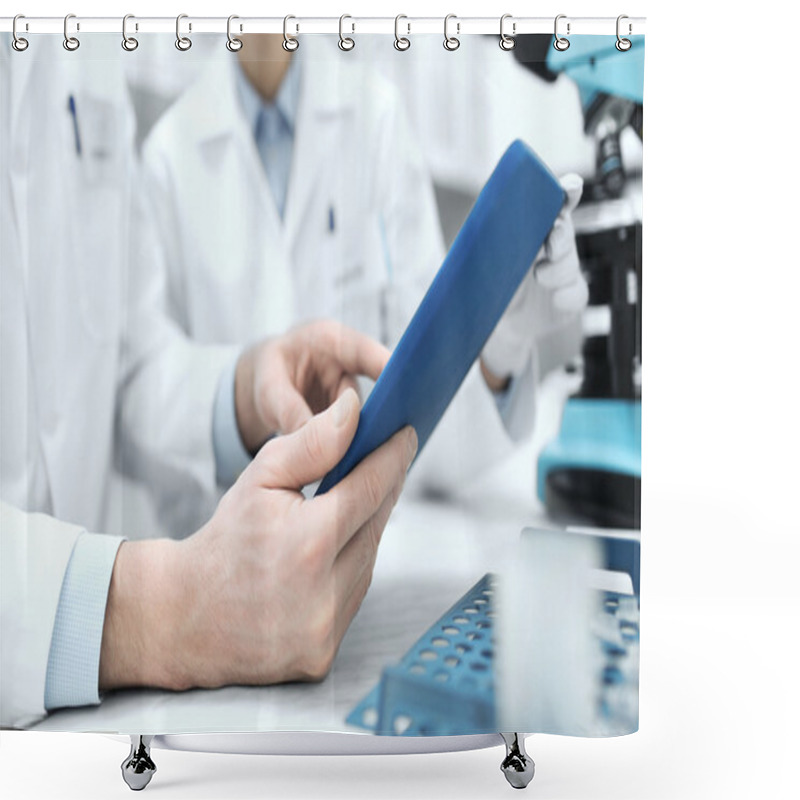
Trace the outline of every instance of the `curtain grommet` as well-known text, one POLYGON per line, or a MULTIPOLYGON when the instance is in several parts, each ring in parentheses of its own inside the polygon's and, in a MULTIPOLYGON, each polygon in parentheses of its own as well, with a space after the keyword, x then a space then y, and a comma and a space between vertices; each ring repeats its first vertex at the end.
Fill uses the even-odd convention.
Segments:
POLYGON ((457 19, 456 14, 447 14, 444 20, 444 38, 443 45, 445 49, 451 52, 457 50, 460 46, 460 40, 457 38, 460 33, 460 22, 456 21, 456 36, 450 36, 448 33, 448 27, 450 19, 457 19))
MULTIPOLYGON (((179 51, 184 52, 188 51, 192 46, 192 40, 187 36, 181 35, 180 24, 182 19, 188 18, 188 14, 179 14, 176 19, 176 37, 175 46, 179 51)), ((189 30, 191 33, 191 22, 189 25, 189 30)))
POLYGON ((401 19, 408 19, 405 14, 401 14, 395 17, 395 26, 394 31, 395 37, 394 46, 396 50, 403 52, 409 49, 411 45, 411 40, 406 37, 410 34, 410 23, 406 22, 407 28, 407 36, 405 37, 400 37, 399 32, 399 23, 401 19))
POLYGON ((230 52, 235 53, 242 49, 243 45, 242 40, 233 36, 231 30, 231 25, 232 21, 240 18, 236 15, 232 15, 228 17, 227 26, 227 38, 226 47, 230 52))
POLYGON ((512 14, 503 14, 500 20, 500 33, 499 46, 502 50, 507 51, 513 50, 516 45, 515 37, 516 33, 516 23, 512 21, 512 35, 508 36, 504 30, 504 24, 506 19, 512 18, 512 14))
MULTIPOLYGON (((340 49, 345 52, 348 52, 353 50, 355 46, 355 40, 351 37, 345 37, 343 33, 343 24, 346 19, 352 19, 351 15, 345 14, 339 18, 339 40, 338 45, 340 49)), ((352 32, 353 34, 355 31, 355 24, 351 22, 352 32)))
MULTIPOLYGON (((299 46, 299 41, 296 35, 288 34, 288 24, 289 20, 294 20, 297 18, 292 15, 288 15, 284 18, 283 29, 283 34, 284 40, 282 44, 283 49, 288 52, 293 52, 297 50, 299 46)), ((296 32, 299 32, 299 25, 296 24, 296 32)))
MULTIPOLYGON (((63 46, 65 50, 73 52, 79 48, 80 42, 78 38, 69 34, 68 25, 70 19, 76 19, 76 14, 67 14, 64 19, 64 37, 63 46)), ((78 22, 76 24, 76 30, 80 30, 78 22)))
POLYGON ((21 19, 26 19, 24 15, 19 14, 14 16, 12 26, 12 40, 11 44, 13 49, 17 52, 24 52, 29 46, 29 42, 26 38, 19 36, 17 29, 18 21, 21 19))
MULTIPOLYGON (((127 31, 127 23, 129 19, 135 19, 134 15, 128 14, 123 17, 122 28, 122 40, 121 44, 122 48, 128 52, 132 52, 138 48, 139 44, 138 40, 136 38, 128 36, 127 31)), ((138 23, 136 26, 136 30, 138 30, 138 23)))
MULTIPOLYGON (((562 52, 566 51, 571 46, 568 38, 560 36, 558 30, 559 21, 562 19, 567 19, 567 15, 560 14, 555 17, 554 26, 554 36, 555 38, 553 46, 557 51, 562 52)), ((568 20, 566 28, 567 35, 569 35, 571 31, 571 26, 568 20)))
MULTIPOLYGON (((632 45, 631 39, 623 38, 620 33, 620 24, 623 19, 629 19, 627 15, 621 15, 617 17, 616 28, 616 36, 617 40, 615 45, 617 50, 621 52, 626 52, 631 49, 632 45)), ((632 25, 629 21, 628 26, 628 35, 631 35, 632 31, 632 25)))

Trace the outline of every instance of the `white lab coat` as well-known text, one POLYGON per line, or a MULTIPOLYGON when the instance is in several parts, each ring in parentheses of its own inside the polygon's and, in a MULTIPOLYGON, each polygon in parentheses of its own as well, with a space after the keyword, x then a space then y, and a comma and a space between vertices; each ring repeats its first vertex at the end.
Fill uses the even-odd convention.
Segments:
MULTIPOLYGON (((431 180, 421 153, 415 143, 395 87, 378 75, 336 53, 327 57, 306 43, 294 58, 301 58, 301 82, 290 176, 283 221, 279 217, 249 125, 241 108, 233 71, 239 69, 233 57, 213 61, 157 124, 142 149, 145 183, 166 252, 171 310, 181 327, 197 341, 242 344, 312 318, 333 317, 394 347, 443 259, 444 249, 431 180)), ((512 449, 494 402, 475 367, 412 472, 410 483, 438 491, 451 491, 485 465, 512 449)), ((528 380, 520 399, 533 413, 532 380, 528 380)))
POLYGON ((219 374, 231 355, 229 350, 205 349, 189 344, 164 313, 164 284, 142 228, 136 236, 134 269, 127 270, 133 187, 131 165, 133 124, 119 59, 120 48, 109 40, 108 59, 93 62, 62 50, 60 36, 38 38, 24 54, 4 47, 0 59, 0 178, 2 222, 0 245, 0 540, 2 547, 2 623, 0 627, 0 726, 27 726, 44 714, 44 688, 49 646, 62 580, 74 542, 83 530, 102 532, 116 424, 128 460, 167 494, 176 486, 209 492, 215 481, 210 429, 211 410, 219 374), (69 98, 73 97, 82 145, 79 156, 69 98))

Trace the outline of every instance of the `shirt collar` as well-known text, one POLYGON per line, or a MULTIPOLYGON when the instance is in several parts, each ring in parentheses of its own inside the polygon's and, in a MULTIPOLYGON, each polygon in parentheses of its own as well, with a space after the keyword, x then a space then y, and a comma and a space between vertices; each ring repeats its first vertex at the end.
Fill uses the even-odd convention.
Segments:
POLYGON ((300 67, 298 63, 297 55, 293 55, 274 101, 270 103, 264 102, 245 74, 238 59, 235 72, 236 76, 237 91, 242 109, 249 128, 256 135, 261 110, 272 107, 277 109, 287 124, 291 133, 294 133, 297 111, 300 83, 300 67))

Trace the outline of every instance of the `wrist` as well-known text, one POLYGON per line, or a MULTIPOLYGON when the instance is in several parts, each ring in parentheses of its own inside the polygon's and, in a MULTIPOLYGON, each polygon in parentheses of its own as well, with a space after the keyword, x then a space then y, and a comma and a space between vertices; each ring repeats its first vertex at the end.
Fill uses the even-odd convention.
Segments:
POLYGON ((234 382, 234 398, 236 421, 242 443, 251 455, 257 452, 266 437, 261 435, 262 424, 258 415, 255 403, 254 391, 255 359, 255 348, 249 348, 243 352, 237 361, 234 382))
POLYGON ((138 686, 169 688, 184 688, 179 685, 183 678, 178 659, 180 648, 176 641, 186 588, 182 573, 182 543, 167 539, 157 539, 137 542, 125 542, 119 548, 111 577, 102 637, 99 675, 99 691, 138 686))
POLYGON ((503 376, 499 376, 489 369, 482 357, 480 360, 480 368, 485 382, 490 390, 494 393, 501 393, 507 390, 510 384, 511 379, 511 375, 503 376))

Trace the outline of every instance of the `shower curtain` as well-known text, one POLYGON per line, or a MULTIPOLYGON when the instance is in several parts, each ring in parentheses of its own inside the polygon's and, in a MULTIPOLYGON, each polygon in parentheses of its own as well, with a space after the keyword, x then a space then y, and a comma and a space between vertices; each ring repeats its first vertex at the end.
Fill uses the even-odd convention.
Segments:
MULTIPOLYGON (((124 34, 4 34, 0 50, 2 218, 0 249, 1 353, 2 727, 165 734, 208 732, 339 731, 391 736, 462 735, 514 730, 589 736, 628 734, 638 728, 641 435, 641 212, 644 36, 460 35, 454 19, 442 35, 408 33, 399 19, 395 37, 359 35, 342 22, 341 35, 247 34, 229 20, 228 35, 137 34, 132 19, 124 34), (503 155, 517 141, 564 193, 554 226, 514 284, 489 337, 427 442, 405 425, 328 493, 314 494, 319 482, 342 458, 357 429, 359 412, 450 251, 475 252, 478 210, 502 206, 504 218, 521 215, 502 192, 477 199, 503 155)), ((468 318, 456 296, 449 305, 465 338, 485 312, 480 302, 468 318)), ((491 266, 502 283, 511 246, 497 233, 491 266)), ((523 237, 540 222, 535 204, 517 228, 523 237)), ((436 354, 422 347, 414 372, 436 354)))

